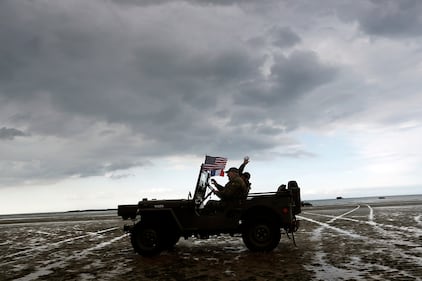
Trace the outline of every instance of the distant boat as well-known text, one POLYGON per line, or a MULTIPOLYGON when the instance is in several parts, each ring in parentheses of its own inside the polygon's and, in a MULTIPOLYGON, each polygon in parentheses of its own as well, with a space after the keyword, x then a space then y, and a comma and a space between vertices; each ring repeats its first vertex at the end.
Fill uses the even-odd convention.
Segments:
POLYGON ((336 197, 337 200, 342 199, 344 199, 340 196, 336 197))
POLYGON ((301 204, 301 206, 306 207, 307 206, 312 207, 313 206, 310 202, 302 201, 301 204))
POLYGON ((379 199, 385 199, 385 197, 384 196, 380 196, 380 197, 377 198, 379 199))

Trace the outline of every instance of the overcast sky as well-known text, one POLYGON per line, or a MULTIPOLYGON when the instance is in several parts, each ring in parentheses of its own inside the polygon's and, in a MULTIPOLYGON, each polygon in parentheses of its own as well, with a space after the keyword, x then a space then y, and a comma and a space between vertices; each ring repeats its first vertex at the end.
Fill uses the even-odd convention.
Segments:
MULTIPOLYGON (((200 165, 206 155, 229 157, 228 166, 238 166, 246 154, 252 159, 247 169, 252 175, 252 188, 256 191, 275 190, 279 184, 295 179, 300 183, 303 199, 388 194, 422 194, 422 123, 422 2, 417 0, 307 1, 230 1, 40 0, 26 1, 2 0, 0 7, 0 213, 51 211, 96 208, 113 208, 122 203, 135 203, 142 198, 184 198, 193 190, 200 165)), ((216 179, 223 184, 226 178, 216 179)))

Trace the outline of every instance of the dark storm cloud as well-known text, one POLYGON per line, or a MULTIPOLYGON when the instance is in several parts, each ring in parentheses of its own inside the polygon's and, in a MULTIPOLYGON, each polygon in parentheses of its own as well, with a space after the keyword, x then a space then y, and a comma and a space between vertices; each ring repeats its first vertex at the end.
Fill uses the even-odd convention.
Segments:
POLYGON ((390 0, 372 0, 370 1, 358 1, 357 5, 349 3, 344 5, 340 4, 338 10, 340 17, 348 20, 357 21, 361 29, 370 35, 388 37, 405 37, 422 36, 422 30, 420 27, 422 24, 422 2, 417 0, 404 0, 400 1, 390 0))
POLYGON ((10 128, 2 127, 4 128, 0 128, 0 139, 12 140, 16 137, 22 136, 26 136, 26 134, 24 132, 14 128, 10 128))
MULTIPOLYGON (((18 124, 28 129, 35 142, 44 138, 46 145, 38 149, 46 153, 27 154, 35 160, 26 163, 8 167, 4 172, 11 176, 36 179, 38 175, 47 178, 58 178, 71 175, 90 176, 131 167, 144 165, 151 157, 184 153, 205 154, 203 144, 209 143, 208 149, 217 150, 229 143, 236 144, 242 137, 233 138, 229 141, 212 140, 217 135, 222 139, 232 136, 233 128, 220 129, 212 124, 212 120, 219 121, 217 100, 229 100, 231 87, 258 74, 260 55, 256 55, 238 40, 227 39, 219 28, 206 35, 192 23, 186 24, 161 7, 153 5, 151 12, 141 9, 133 15, 118 5, 107 6, 103 1, 84 2, 74 1, 72 6, 57 2, 24 1, 20 2, 5 1, 0 4, 0 40, 5 43, 0 45, 0 97, 3 105, 17 110, 13 112, 3 111, 3 119, 11 125, 18 124), (47 155, 61 153, 61 158, 54 158, 47 155), (190 36, 199 36, 198 42, 191 41, 190 36), (160 18, 162 13, 169 13, 169 17, 160 18)), ((18 135, 17 131, 5 127, 2 131, 2 138, 12 138, 18 135)), ((11 154, 2 161, 14 161, 18 154, 11 154)), ((251 138, 249 142, 265 146, 265 142, 251 138)), ((175 4, 170 3, 172 8, 187 14, 175 4)))
POLYGON ((388 3, 393 7, 371 23, 370 17, 379 3, 362 1, 352 9, 339 4, 332 7, 331 1, 306 5, 299 1, 287 1, 259 4, 254 1, 100 1, 39 1, 0 1, 0 101, 1 139, 14 139, 16 146, 11 148, 3 143, 3 173, 15 178, 59 178, 69 176, 91 176, 138 166, 150 165, 152 159, 159 156, 218 154, 236 157, 245 153, 265 154, 280 148, 284 149, 280 155, 298 157, 313 154, 295 147, 296 141, 288 134, 295 129, 320 125, 329 120, 351 117, 362 103, 355 102, 353 93, 342 93, 341 84, 336 92, 320 90, 335 83, 344 67, 324 60, 319 53, 306 45, 306 37, 318 16, 325 17, 335 10, 346 21, 358 21, 363 29, 374 33, 389 34, 376 27, 391 15, 398 15, 404 22, 397 29, 387 28, 392 34, 419 21, 411 5, 388 3), (399 6, 411 16, 408 23, 400 13, 399 6), (26 143, 16 136, 23 132, 31 142, 26 143), (337 106, 338 99, 350 99, 347 105, 337 106))
POLYGON ((253 104, 267 107, 277 107, 278 109, 291 106, 295 102, 300 100, 301 96, 318 87, 333 80, 336 73, 335 67, 322 63, 315 53, 307 51, 296 51, 287 56, 279 55, 274 58, 274 63, 271 68, 269 77, 259 83, 254 82, 247 86, 241 94, 238 102, 245 105, 249 105, 253 104))
POLYGON ((278 92, 296 96, 299 94, 303 94, 325 83, 329 82, 334 78, 335 72, 335 68, 332 67, 321 62, 316 54, 311 52, 302 52, 298 51, 293 53, 288 57, 282 57, 276 58, 276 62, 271 70, 271 76, 276 84, 276 91, 278 92))
POLYGON ((301 39, 290 27, 273 27, 270 31, 270 35, 272 39, 274 45, 282 48, 286 47, 290 47, 300 43, 301 39))

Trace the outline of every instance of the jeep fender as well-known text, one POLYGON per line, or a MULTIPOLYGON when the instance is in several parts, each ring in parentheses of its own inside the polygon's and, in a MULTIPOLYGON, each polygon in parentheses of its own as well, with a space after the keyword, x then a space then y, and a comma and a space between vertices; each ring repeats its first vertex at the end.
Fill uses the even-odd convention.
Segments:
POLYGON ((243 213, 241 218, 242 222, 247 221, 254 218, 261 217, 265 217, 270 219, 274 221, 277 225, 281 226, 281 216, 274 210, 270 208, 261 206, 256 206, 247 210, 243 213))
POLYGON ((173 210, 169 208, 164 208, 160 209, 149 209, 139 210, 140 218, 141 216, 141 221, 157 224, 158 225, 164 229, 167 230, 173 229, 174 230, 181 231, 182 227, 173 210))

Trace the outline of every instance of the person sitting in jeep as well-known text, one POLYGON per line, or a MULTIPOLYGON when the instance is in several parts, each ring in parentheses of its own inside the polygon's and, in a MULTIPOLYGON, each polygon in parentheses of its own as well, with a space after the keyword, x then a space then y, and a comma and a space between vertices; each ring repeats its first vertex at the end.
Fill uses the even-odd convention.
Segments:
MULTIPOLYGON (((247 189, 247 192, 248 194, 251 188, 250 177, 250 173, 248 172, 243 172, 245 167, 249 162, 249 157, 245 155, 243 163, 240 165, 238 169, 240 177, 242 178, 246 185, 247 189)), ((247 197, 247 194, 246 195, 247 197)))
POLYGON ((217 188, 214 192, 218 197, 224 201, 231 201, 241 199, 245 199, 248 193, 248 189, 245 183, 239 174, 239 169, 233 167, 226 171, 229 181, 225 186, 223 186, 217 183, 215 179, 211 179, 212 184, 217 188))

